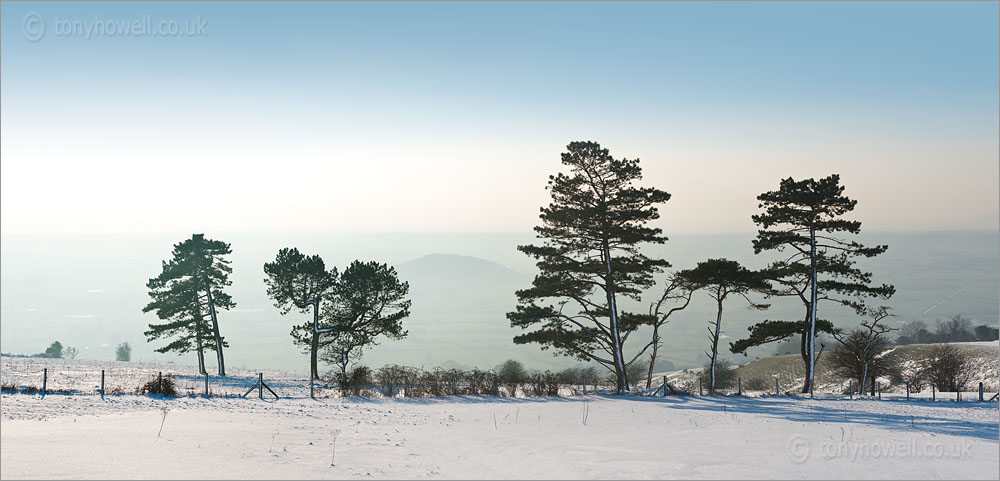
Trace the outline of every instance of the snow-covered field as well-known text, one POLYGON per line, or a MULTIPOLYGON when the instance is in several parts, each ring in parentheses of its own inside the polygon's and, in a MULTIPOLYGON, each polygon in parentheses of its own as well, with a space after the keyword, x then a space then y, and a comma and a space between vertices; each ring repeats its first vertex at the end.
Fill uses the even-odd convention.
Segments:
MULTIPOLYGON (((397 399, 335 398, 312 400, 300 394, 275 401, 197 396, 165 399, 131 395, 108 396, 104 402, 96 394, 49 394, 44 400, 33 394, 3 394, 0 400, 0 476, 4 479, 43 478, 182 478, 190 479, 349 478, 955 478, 996 479, 1000 476, 997 403, 844 399, 840 397, 809 399, 786 397, 587 397, 514 399, 479 396, 397 399)), ((13 367, 6 365, 3 382, 13 379, 13 367)), ((291 382, 272 372, 276 383, 291 382)))

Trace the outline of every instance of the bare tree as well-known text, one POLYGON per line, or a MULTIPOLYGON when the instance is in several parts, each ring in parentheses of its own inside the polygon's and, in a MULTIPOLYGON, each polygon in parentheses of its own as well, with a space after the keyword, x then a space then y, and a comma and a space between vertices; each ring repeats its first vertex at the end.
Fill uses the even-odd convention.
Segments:
POLYGON ((956 392, 962 390, 971 380, 974 372, 971 355, 956 345, 940 344, 933 347, 928 355, 921 364, 923 376, 926 380, 936 385, 940 391, 956 392))
POLYGON ((918 320, 907 321, 900 329, 897 340, 897 344, 903 345, 908 344, 924 343, 929 342, 932 336, 928 329, 926 322, 918 320))
POLYGON ((879 370, 885 370, 892 360, 885 358, 885 354, 889 347, 889 341, 881 336, 897 329, 880 324, 884 319, 895 316, 889 313, 890 308, 886 306, 864 309, 870 319, 862 321, 859 329, 852 330, 849 334, 845 335, 838 330, 834 331, 833 336, 841 346, 836 352, 833 362, 835 366, 845 368, 858 378, 859 384, 859 393, 863 392, 868 376, 874 377, 881 373, 872 369, 874 364, 878 364, 879 370))
POLYGON ((959 313, 944 321, 937 321, 937 326, 936 333, 939 342, 966 342, 975 340, 975 336, 972 329, 971 320, 960 315, 959 313))
POLYGON ((683 277, 676 274, 669 276, 667 284, 661 297, 656 303, 650 306, 650 315, 652 319, 652 349, 650 357, 646 385, 647 390, 651 387, 653 371, 659 348, 662 344, 659 334, 659 328, 669 322, 669 317, 676 312, 685 309, 689 304, 696 287, 683 277), (674 306, 666 310, 666 305, 674 306))

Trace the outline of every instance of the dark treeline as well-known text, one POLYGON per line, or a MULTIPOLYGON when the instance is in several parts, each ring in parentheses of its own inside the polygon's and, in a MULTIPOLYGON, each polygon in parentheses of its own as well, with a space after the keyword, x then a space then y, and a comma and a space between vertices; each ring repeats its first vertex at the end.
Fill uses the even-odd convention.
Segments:
POLYGON ((1000 340, 1000 329, 985 324, 973 327, 972 321, 958 314, 946 320, 937 320, 933 332, 926 322, 920 321, 912 321, 906 322, 899 332, 895 342, 899 345, 986 341, 1000 340))

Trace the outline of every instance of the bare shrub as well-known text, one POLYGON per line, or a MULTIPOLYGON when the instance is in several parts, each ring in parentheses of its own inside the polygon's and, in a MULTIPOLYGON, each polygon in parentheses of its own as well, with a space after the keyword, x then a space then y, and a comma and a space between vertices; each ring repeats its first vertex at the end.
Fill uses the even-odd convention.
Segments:
MULTIPOLYGON (((373 383, 373 375, 372 371, 368 366, 360 365, 348 370, 347 377, 341 384, 341 396, 357 396, 361 395, 363 389, 373 383)), ((340 373, 331 373, 327 376, 336 377, 340 377, 340 373)))
POLYGON ((424 372, 421 378, 421 383, 425 387, 427 395, 434 397, 437 397, 447 395, 448 391, 448 385, 445 379, 443 368, 437 367, 432 371, 424 372))
POLYGON ((649 362, 645 360, 637 360, 626 367, 626 375, 629 382, 634 388, 638 387, 642 382, 643 384, 648 372, 649 362))
POLYGON ((743 383, 744 390, 755 391, 766 391, 771 389, 775 386, 773 380, 769 380, 762 378, 752 378, 743 383))
POLYGON ((870 385, 873 379, 880 377, 892 377, 898 374, 899 368, 899 357, 892 351, 892 345, 888 338, 870 335, 868 331, 857 329, 837 338, 840 344, 836 349, 829 353, 826 361, 836 375, 844 379, 853 379, 860 388, 861 384, 870 385))
POLYGON ((383 395, 387 397, 393 397, 401 391, 405 374, 406 366, 390 365, 380 368, 375 374, 375 379, 383 395))
POLYGON ((172 375, 162 376, 162 380, 157 376, 155 376, 145 383, 136 389, 136 393, 142 395, 160 394, 164 396, 171 397, 177 396, 177 387, 172 375))
POLYGON ((468 394, 474 395, 483 394, 491 394, 491 390, 495 374, 489 371, 483 371, 476 368, 465 373, 465 378, 468 388, 468 394))
POLYGON ((926 358, 921 362, 923 378, 936 385, 938 390, 950 392, 960 391, 968 385, 974 373, 972 358, 969 353, 954 345, 946 344, 940 344, 931 348, 926 358))
MULTIPOLYGON (((728 359, 717 359, 715 367, 715 389, 734 389, 737 385, 737 375, 736 368, 728 359)), ((710 391, 711 389, 710 383, 711 375, 711 364, 707 363, 701 373, 705 383, 704 388, 710 391)))

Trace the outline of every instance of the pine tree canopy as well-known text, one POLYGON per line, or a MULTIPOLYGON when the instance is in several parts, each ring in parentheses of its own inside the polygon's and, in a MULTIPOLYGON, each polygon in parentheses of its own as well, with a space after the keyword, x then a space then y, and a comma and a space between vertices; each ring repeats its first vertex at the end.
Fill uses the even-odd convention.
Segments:
MULTIPOLYGON (((302 313, 310 313, 312 306, 299 303, 311 301, 329 301, 333 294, 333 290, 339 279, 339 273, 336 267, 327 271, 323 259, 317 255, 306 256, 296 248, 282 248, 278 253, 274 262, 264 263, 265 281, 267 293, 275 302, 274 306, 284 315, 295 309, 302 313)), ((290 333, 294 344, 299 346, 306 352, 312 352, 315 332, 314 320, 310 318, 301 324, 294 325, 290 333)), ((332 336, 318 335, 315 339, 317 349, 324 347, 335 340, 332 336)), ((319 319, 321 328, 331 327, 332 322, 321 310, 319 319)))
POLYGON ((885 284, 878 286, 871 285, 872 275, 858 268, 855 261, 859 257, 873 257, 887 251, 888 245, 865 246, 857 242, 841 239, 834 233, 860 234, 861 222, 840 218, 855 208, 857 202, 843 195, 844 187, 839 184, 839 175, 834 174, 817 181, 810 179, 799 181, 789 178, 781 180, 779 191, 766 192, 758 196, 763 213, 752 216, 753 221, 762 228, 753 242, 754 253, 759 254, 765 251, 790 252, 786 257, 773 263, 762 271, 763 275, 779 285, 769 293, 773 296, 794 296, 803 297, 811 286, 811 231, 816 234, 816 268, 820 278, 817 284, 818 300, 830 300, 863 312, 865 297, 890 298, 895 291, 893 286, 885 284))
POLYGON ((752 303, 746 296, 752 292, 765 292, 770 289, 770 283, 759 273, 743 267, 739 262, 722 258, 724 259, 710 259, 697 263, 696 268, 680 271, 676 275, 697 289, 706 289, 716 301, 721 301, 729 294, 738 294, 745 298, 753 306, 759 309, 769 307, 765 304, 752 303))
MULTIPOLYGON (((174 338, 170 343, 154 350, 161 353, 172 352, 184 353, 197 350, 200 337, 202 349, 217 350, 217 344, 214 337, 207 292, 210 288, 215 309, 230 309, 236 306, 231 297, 222 290, 232 283, 227 279, 231 272, 230 261, 222 257, 231 253, 229 245, 220 241, 205 239, 203 234, 194 234, 192 238, 174 245, 171 260, 162 262, 161 273, 147 282, 148 293, 152 300, 143 308, 143 312, 155 312, 158 318, 167 322, 159 324, 150 324, 144 334, 149 342, 163 338, 174 338)), ((229 347, 223 336, 218 336, 223 347, 229 347)))
POLYGON ((319 300, 329 295, 330 291, 337 282, 339 274, 336 268, 326 271, 325 264, 319 255, 305 256, 296 248, 282 248, 278 253, 274 262, 264 264, 264 271, 267 276, 264 280, 267 287, 267 293, 275 302, 275 306, 284 314, 297 307, 302 312, 309 312, 309 306, 299 308, 299 303, 306 301, 319 300))
POLYGON ((332 291, 333 295, 332 302, 327 304, 324 309, 326 318, 331 319, 335 332, 348 334, 363 346, 375 345, 378 336, 385 336, 391 339, 401 339, 407 335, 407 331, 403 330, 401 321, 410 315, 411 300, 405 299, 409 291, 408 283, 400 281, 394 268, 385 264, 374 262, 363 262, 355 260, 344 270, 332 291))
POLYGON ((637 300, 643 291, 654 284, 653 275, 670 265, 665 260, 648 258, 639 251, 640 244, 666 242, 661 230, 648 224, 659 218, 657 207, 670 199, 670 194, 654 188, 635 185, 642 177, 638 159, 614 159, 608 150, 593 142, 572 142, 562 156, 562 162, 570 172, 550 176, 547 187, 552 199, 548 206, 541 208, 541 224, 533 229, 543 244, 518 246, 518 250, 534 258, 539 271, 530 287, 516 292, 519 303, 515 311, 507 314, 512 326, 528 331, 513 338, 516 344, 537 343, 544 349, 553 348, 556 353, 599 362, 611 369, 621 348, 614 340, 621 334, 621 343, 638 327, 652 322, 653 315, 641 314, 612 312, 611 302, 617 294, 637 300), (617 315, 617 325, 610 320, 617 315))
MULTIPOLYGON (((746 338, 730 343, 730 349, 733 353, 746 355, 746 350, 752 347, 757 347, 769 343, 783 340, 796 335, 808 335, 810 328, 810 322, 805 320, 799 321, 765 320, 748 328, 750 335, 746 338)), ((834 334, 835 329, 833 323, 827 320, 816 319, 816 333, 834 334)))

